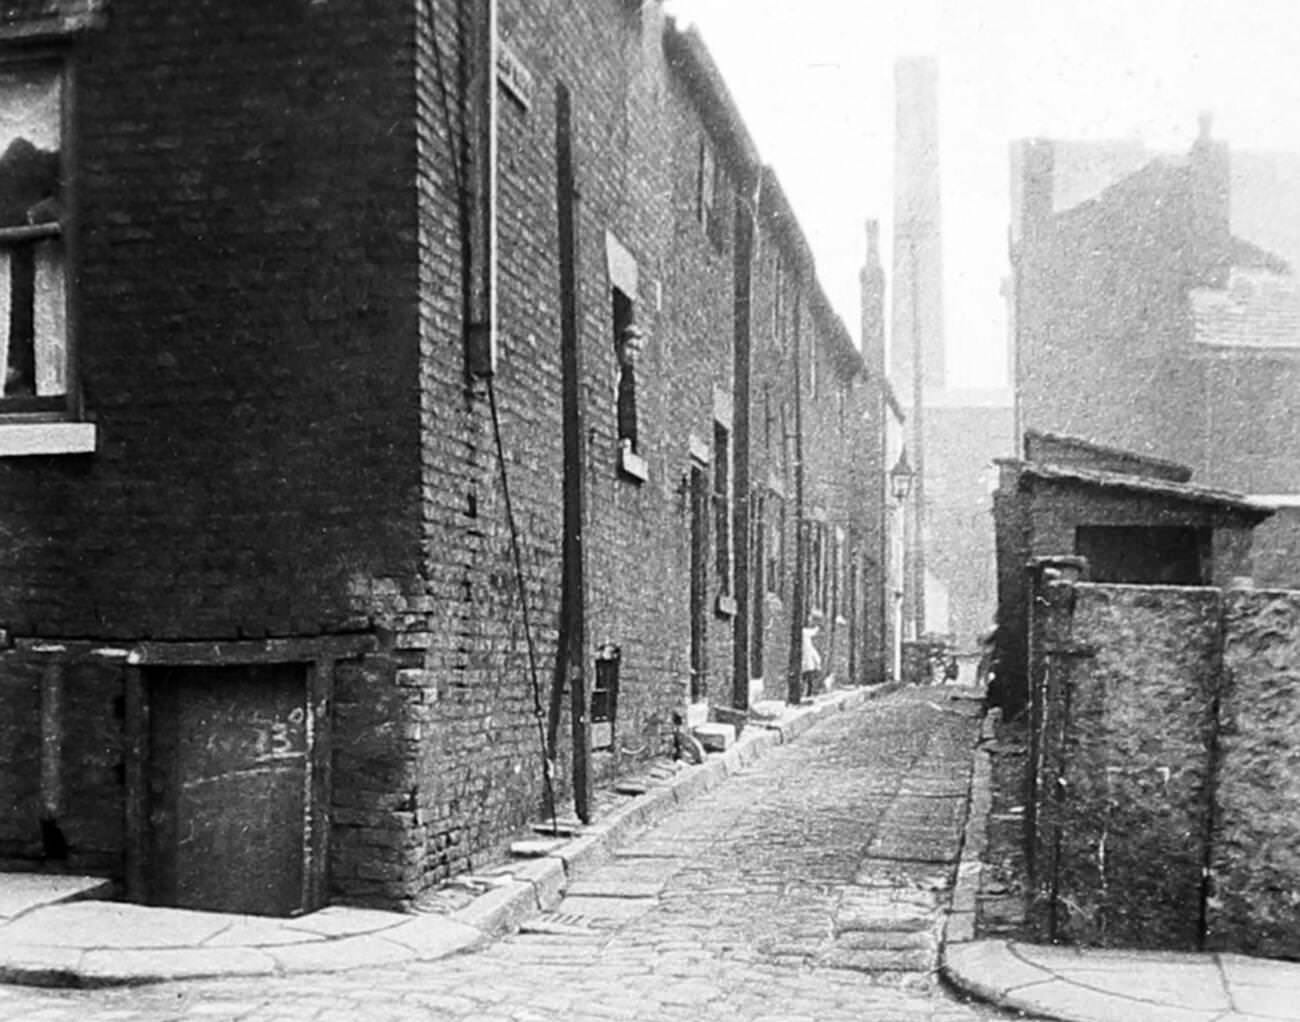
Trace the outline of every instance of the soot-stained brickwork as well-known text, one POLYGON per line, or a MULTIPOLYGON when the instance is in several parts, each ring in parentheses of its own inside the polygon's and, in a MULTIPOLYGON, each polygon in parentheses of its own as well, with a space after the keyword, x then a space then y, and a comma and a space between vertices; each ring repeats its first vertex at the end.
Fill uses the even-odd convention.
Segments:
POLYGON ((822 610, 825 671, 839 685, 867 680, 864 596, 881 582, 863 548, 862 467, 874 435, 862 361, 819 288, 807 246, 773 175, 763 167, 701 39, 666 22, 659 5, 600 1, 565 14, 510 0, 499 4, 495 374, 466 376, 467 299, 474 281, 474 77, 483 67, 467 2, 287 4, 265 13, 225 2, 181 11, 144 0, 113 0, 65 26, 73 210, 66 226, 74 269, 75 413, 96 427, 94 453, 0 459, 0 692, 5 708, 0 758, 0 855, 10 862, 101 870, 139 886, 149 861, 182 856, 151 837, 149 803, 172 785, 229 775, 242 748, 266 751, 290 723, 235 704, 165 763, 150 753, 150 696, 171 677, 159 665, 304 664, 301 710, 315 722, 302 768, 309 794, 301 828, 306 898, 407 906, 433 883, 488 860, 543 806, 545 761, 563 813, 573 786, 567 691, 556 693, 565 543, 560 212, 572 202, 582 453, 585 666, 616 656, 620 682, 616 718, 592 756, 597 779, 670 751, 693 690, 712 707, 744 706, 755 678, 767 697, 785 697, 797 564, 807 612, 822 610), (640 332, 631 416, 614 321, 628 314, 640 332), (557 114, 559 90, 570 96, 573 190, 561 196, 557 114), (542 749, 553 704, 560 711, 552 750, 542 749), (692 521, 700 540, 692 602, 692 521))

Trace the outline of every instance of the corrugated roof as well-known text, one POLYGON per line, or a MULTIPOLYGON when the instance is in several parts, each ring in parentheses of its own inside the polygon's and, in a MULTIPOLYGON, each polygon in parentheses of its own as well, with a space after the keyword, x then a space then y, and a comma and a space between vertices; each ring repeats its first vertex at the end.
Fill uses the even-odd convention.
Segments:
POLYGON ((1189 503, 1208 504, 1262 519, 1274 513, 1276 509, 1240 493, 1150 477, 1040 463, 1003 460, 999 464, 1014 464, 1019 471, 1021 479, 1032 478, 1068 482, 1104 489, 1111 489, 1162 497, 1189 503))

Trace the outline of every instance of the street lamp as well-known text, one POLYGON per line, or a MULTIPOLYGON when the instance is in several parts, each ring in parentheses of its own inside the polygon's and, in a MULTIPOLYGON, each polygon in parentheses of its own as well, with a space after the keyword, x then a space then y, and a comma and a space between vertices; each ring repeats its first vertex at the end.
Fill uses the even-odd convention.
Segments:
POLYGON ((907 460, 906 452, 904 449, 889 474, 891 492, 896 501, 901 504, 906 500, 911 489, 915 474, 907 460))

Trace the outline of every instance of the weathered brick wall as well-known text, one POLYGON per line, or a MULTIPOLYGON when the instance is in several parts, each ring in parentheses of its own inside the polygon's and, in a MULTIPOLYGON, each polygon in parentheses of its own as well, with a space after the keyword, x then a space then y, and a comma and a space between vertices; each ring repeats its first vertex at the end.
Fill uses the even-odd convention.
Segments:
MULTIPOLYGON (((524 3, 502 4, 501 36, 534 85, 526 101, 501 93, 500 330, 495 392, 524 573, 543 705, 549 703, 559 628, 562 440, 554 83, 562 80, 571 92, 579 211, 578 266, 583 417, 588 670, 598 647, 613 643, 622 654, 615 750, 596 754, 596 775, 606 776, 671 748, 673 715, 684 708, 689 694, 689 478, 692 446, 709 451, 709 479, 716 470, 715 414, 734 401, 734 204, 726 186, 718 194, 725 228, 709 234, 699 213, 700 145, 709 146, 733 190, 757 173, 731 139, 715 106, 702 102, 698 76, 666 58, 661 11, 607 0, 556 19, 524 3), (635 481, 619 471, 607 231, 631 254, 638 272, 635 318, 647 337, 637 368, 638 452, 647 462, 648 479, 635 481)), ((422 276, 426 283, 421 313, 424 444, 424 570, 435 617, 425 664, 434 682, 425 694, 437 739, 426 739, 419 768, 418 804, 427 823, 423 883, 488 859, 541 804, 542 776, 531 677, 485 384, 466 386, 461 370, 459 294, 434 288, 456 212, 446 202, 452 180, 432 35, 425 25, 420 79, 422 276)), ((766 486, 774 472, 785 492, 785 571, 778 593, 760 596, 766 694, 784 696, 789 634, 785 606, 794 557, 791 465, 782 456, 781 408, 793 430, 789 348, 774 340, 775 231, 761 218, 753 269, 750 493, 764 495, 766 512, 782 517, 766 486)), ((716 516, 709 507, 705 623, 709 702, 723 707, 732 701, 734 619, 722 597, 736 595, 716 566, 716 516)), ((570 743, 566 694, 556 759, 562 811, 569 793, 570 743)), ((793 315, 795 290, 817 287, 787 251, 784 317, 793 315)), ((455 53, 455 25, 436 7, 443 57, 455 53)), ((845 678, 848 640, 838 636, 835 657, 845 678)), ((444 59, 445 81, 456 81, 455 61, 444 59)), ((804 296, 805 328, 817 329, 804 296)), ((733 453, 739 438, 737 416, 730 431, 733 453)), ((753 551, 733 548, 733 565, 753 551)))
POLYGON ((1207 946, 1257 955, 1291 958, 1300 957, 1300 907, 1294 893, 1300 880, 1300 786, 1295 745, 1300 728, 1300 592, 1235 589, 1225 593, 1223 665, 1224 681, 1221 702, 1210 897, 1206 908, 1207 946))
MULTIPOLYGON (((713 448, 715 392, 732 393, 732 239, 715 246, 697 219, 698 148, 706 136, 725 163, 729 150, 703 123, 696 98, 665 63, 661 20, 653 4, 641 12, 612 2, 588 5, 559 20, 522 3, 502 5, 502 36, 535 85, 528 104, 501 94, 500 329, 495 391, 525 580, 542 703, 550 702, 559 624, 563 466, 555 145, 555 83, 562 80, 571 92, 579 218, 578 263, 586 520, 585 526, 588 671, 600 646, 613 643, 622 652, 615 749, 595 754, 598 777, 671 749, 673 713, 685 707, 688 691, 689 508, 686 491, 691 437, 713 448), (615 387, 617 378, 605 233, 610 232, 631 254, 637 265, 636 321, 648 338, 636 369, 639 452, 649 468, 645 482, 619 471, 615 387)), ((476 382, 467 392, 461 372, 458 295, 426 293, 422 322, 425 446, 424 546, 428 591, 439 607, 426 665, 437 681, 429 696, 438 739, 427 743, 420 769, 420 806, 429 821, 425 884, 490 856, 541 806, 542 772, 530 668, 485 385, 476 382)), ((448 218, 438 80, 429 53, 423 92, 422 220, 427 231, 423 276, 435 280, 448 218)), ((710 542, 707 625, 710 701, 730 702, 732 618, 714 611, 721 587, 710 542)), ((571 756, 567 693, 562 704, 556 784, 564 812, 571 756)))
POLYGON ((1037 783, 1035 846, 1036 920, 1045 939, 1102 946, 1194 948, 1199 944, 1202 880, 1209 823, 1212 736, 1219 694, 1220 590, 1203 588, 1114 586, 1056 583, 1045 592, 1046 608, 1034 621, 1042 639, 1033 668, 1035 683, 1045 687, 1037 783))

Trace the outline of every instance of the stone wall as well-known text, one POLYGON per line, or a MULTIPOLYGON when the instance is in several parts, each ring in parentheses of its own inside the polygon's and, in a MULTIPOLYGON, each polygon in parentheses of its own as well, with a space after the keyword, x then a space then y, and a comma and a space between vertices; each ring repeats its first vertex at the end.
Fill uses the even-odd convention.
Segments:
POLYGON ((1236 590, 1226 593, 1223 656, 1224 683, 1219 719, 1216 809, 1211 870, 1212 884, 1207 909, 1207 945, 1274 957, 1300 958, 1300 901, 1295 893, 1300 882, 1300 713, 1300 592, 1236 590))
POLYGON ((1052 940, 1102 946, 1193 948, 1198 945, 1204 841, 1208 832, 1210 749, 1218 676, 1215 669, 1220 591, 1206 588, 1146 587, 1056 583, 1037 594, 1045 610, 1034 624, 1042 633, 1034 655, 1035 682, 1043 688, 1043 715, 1036 773, 1037 819, 1035 838, 1036 919, 1052 940))
POLYGON ((1191 949, 1203 947, 1295 958, 1300 911, 1292 894, 1300 878, 1297 833, 1300 805, 1293 737, 1300 722, 1300 592, 1110 585, 1049 581, 1036 589, 1029 656, 1038 713, 1032 738, 1031 867, 1035 896, 1030 915, 1043 939, 1088 945, 1191 949))

